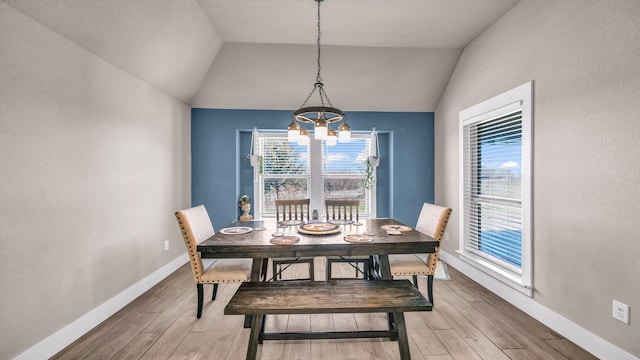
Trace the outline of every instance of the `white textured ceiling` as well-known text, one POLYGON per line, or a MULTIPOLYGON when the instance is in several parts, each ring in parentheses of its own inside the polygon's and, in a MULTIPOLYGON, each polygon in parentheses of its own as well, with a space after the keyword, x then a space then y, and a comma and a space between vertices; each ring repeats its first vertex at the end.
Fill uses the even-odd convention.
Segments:
MULTIPOLYGON (((325 0, 320 2, 322 25, 322 44, 363 47, 462 48, 520 0, 325 0)), ((225 42, 284 44, 315 44, 317 29, 317 2, 313 0, 197 0, 225 42)))
MULTIPOLYGON (((0 0, 108 62, 188 104, 197 107, 267 109, 295 109, 304 101, 315 80, 316 69, 317 1, 311 0, 0 0)), ((344 110, 399 111, 433 111, 464 47, 516 4, 520 0, 323 0, 321 4, 322 28, 322 76, 333 105, 344 110)))

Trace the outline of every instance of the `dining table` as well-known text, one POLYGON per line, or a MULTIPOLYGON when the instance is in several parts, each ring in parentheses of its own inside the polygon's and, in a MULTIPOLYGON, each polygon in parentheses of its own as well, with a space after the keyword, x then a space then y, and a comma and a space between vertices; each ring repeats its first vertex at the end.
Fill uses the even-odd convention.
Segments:
POLYGON ((389 263, 389 254, 434 253, 440 242, 392 218, 359 219, 360 226, 349 224, 339 225, 341 230, 333 232, 302 232, 299 226, 279 227, 275 219, 268 219, 248 221, 236 221, 199 244, 197 248, 203 258, 253 258, 250 281, 260 281, 263 270, 262 261, 271 258, 325 256, 374 256, 377 278, 384 280, 392 279, 389 263), (277 239, 284 228, 284 235, 299 238, 295 243, 283 243, 277 239), (352 234, 368 235, 368 241, 347 241, 352 234), (228 232, 223 230, 231 228, 237 229, 243 227, 246 231, 228 232))
MULTIPOLYGON (((388 255, 395 254, 434 253, 439 245, 439 241, 391 218, 376 218, 374 219, 360 219, 357 223, 351 222, 338 225, 320 221, 306 224, 289 224, 285 227, 274 219, 243 221, 237 221, 230 224, 199 244, 197 248, 203 258, 253 258, 250 282, 266 281, 267 261, 271 258, 285 258, 327 256, 369 256, 373 259, 372 280, 392 280, 388 255), (315 228, 319 231, 308 231, 315 228)), ((388 312, 389 329, 382 334, 390 334, 392 340, 398 340, 401 358, 410 359, 403 314, 388 312)), ((268 336, 267 334, 257 335, 265 329, 258 316, 245 315, 244 328, 251 328, 251 336, 247 353, 247 359, 255 359, 258 343, 255 339, 268 336)), ((355 333, 335 332, 317 334, 270 334, 273 339, 288 339, 287 335, 302 339, 327 338, 351 338, 355 333)), ((378 332, 362 331, 357 337, 379 337, 378 332)), ((431 304, 427 303, 423 310, 431 310, 431 304)), ((274 282, 273 290, 278 287, 274 282)))

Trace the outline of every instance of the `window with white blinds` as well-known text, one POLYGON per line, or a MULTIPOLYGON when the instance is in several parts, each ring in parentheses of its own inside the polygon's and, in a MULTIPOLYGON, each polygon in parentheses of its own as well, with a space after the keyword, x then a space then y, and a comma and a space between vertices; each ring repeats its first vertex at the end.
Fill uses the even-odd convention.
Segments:
POLYGON ((508 92, 479 105, 461 112, 461 142, 462 168, 461 199, 463 210, 461 225, 461 253, 476 265, 496 275, 499 279, 515 284, 519 290, 530 294, 531 284, 531 273, 530 176, 531 172, 530 153, 531 119, 530 100, 531 96, 523 88, 513 93, 508 92))
POLYGON ((320 217, 324 213, 323 204, 325 199, 360 199, 360 216, 365 217, 375 215, 375 185, 369 189, 365 188, 365 167, 364 162, 371 153, 371 136, 367 134, 352 134, 351 141, 338 141, 336 145, 329 146, 324 142, 312 140, 303 145, 288 141, 286 133, 272 133, 260 132, 254 145, 262 159, 261 166, 254 168, 254 208, 258 216, 267 217, 275 215, 275 199, 295 199, 310 198, 312 208, 318 210, 320 217))
POLYGON ((349 142, 339 142, 333 146, 329 146, 323 145, 322 178, 323 189, 322 196, 323 201, 326 199, 356 199, 360 200, 359 214, 366 215, 371 213, 369 206, 372 202, 370 197, 372 192, 364 187, 365 177, 365 161, 371 153, 371 139, 369 136, 363 137, 358 137, 354 136, 349 142))
POLYGON ((260 195, 256 197, 259 201, 258 208, 261 213, 275 213, 275 199, 301 199, 310 197, 310 173, 309 145, 300 145, 294 142, 289 142, 285 136, 270 136, 264 134, 258 137, 258 152, 262 159, 258 172, 260 195))
POLYGON ((466 160, 465 187, 464 191, 469 210, 465 225, 465 232, 467 239, 466 248, 479 255, 491 257, 493 261, 499 262, 503 265, 519 273, 521 265, 521 233, 522 223, 521 208, 522 124, 521 110, 483 123, 465 126, 465 150, 466 160))

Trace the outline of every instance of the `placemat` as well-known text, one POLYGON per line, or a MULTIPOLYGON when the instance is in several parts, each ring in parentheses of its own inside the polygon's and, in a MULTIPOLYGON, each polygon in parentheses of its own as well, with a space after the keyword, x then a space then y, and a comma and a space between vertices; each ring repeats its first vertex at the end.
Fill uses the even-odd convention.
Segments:
POLYGON ((300 238, 296 236, 283 236, 279 237, 275 237, 270 240, 271 243, 277 245, 288 245, 298 243, 300 240, 300 238))

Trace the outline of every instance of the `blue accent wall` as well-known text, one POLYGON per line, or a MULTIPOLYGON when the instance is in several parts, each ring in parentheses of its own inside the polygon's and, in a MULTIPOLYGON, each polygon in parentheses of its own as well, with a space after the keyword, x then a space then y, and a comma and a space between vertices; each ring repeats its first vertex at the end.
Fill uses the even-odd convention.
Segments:
MULTIPOLYGON (((236 203, 242 194, 253 195, 253 171, 247 159, 250 149, 251 132, 254 126, 261 131, 283 131, 290 121, 292 110, 238 110, 193 108, 191 120, 192 142, 192 206, 204 204, 217 230, 237 219, 240 213, 236 203)), ((422 204, 434 201, 434 114, 430 112, 346 112, 349 124, 354 131, 370 132, 374 126, 379 133, 381 163, 377 170, 377 217, 392 217, 411 226, 415 226, 422 204)))

